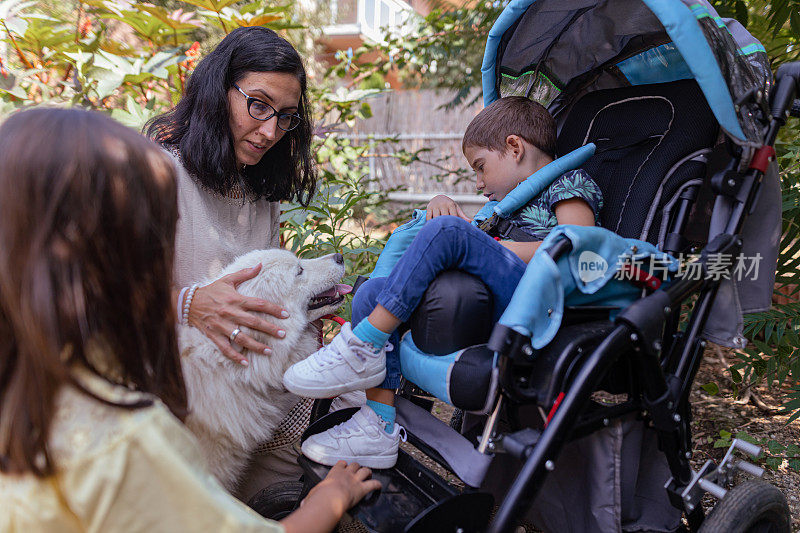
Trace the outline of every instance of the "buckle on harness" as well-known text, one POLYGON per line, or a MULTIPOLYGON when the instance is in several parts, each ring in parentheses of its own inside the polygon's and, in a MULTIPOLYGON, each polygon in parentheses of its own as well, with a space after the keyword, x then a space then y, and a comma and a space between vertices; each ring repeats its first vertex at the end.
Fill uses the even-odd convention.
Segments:
POLYGON ((493 214, 492 216, 485 219, 479 222, 477 226, 480 230, 490 235, 491 235, 495 227, 498 218, 497 214, 493 214))
POLYGON ((478 224, 478 228, 493 237, 499 237, 504 240, 509 239, 509 234, 513 229, 513 225, 507 220, 495 213, 490 217, 482 221, 478 224))

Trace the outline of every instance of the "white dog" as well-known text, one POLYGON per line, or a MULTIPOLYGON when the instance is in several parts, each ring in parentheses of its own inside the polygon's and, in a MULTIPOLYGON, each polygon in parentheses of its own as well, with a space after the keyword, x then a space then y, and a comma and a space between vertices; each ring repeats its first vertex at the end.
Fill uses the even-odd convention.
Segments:
POLYGON ((257 445, 269 440, 274 430, 299 398, 283 388, 282 378, 286 369, 318 349, 318 331, 309 323, 340 308, 350 287, 338 284, 345 271, 341 254, 332 254, 316 259, 299 259, 289 251, 278 249, 253 251, 238 258, 220 273, 220 277, 262 263, 261 271, 256 277, 239 285, 237 290, 243 295, 257 297, 283 306, 290 315, 286 320, 263 315, 286 332, 285 339, 274 338, 242 326, 241 330, 258 341, 270 346, 273 351, 270 355, 247 353, 248 368, 228 360, 203 333, 193 327, 180 326, 178 335, 184 377, 187 388, 190 412, 186 424, 197 436, 212 471, 229 491, 235 488, 252 451, 257 445))

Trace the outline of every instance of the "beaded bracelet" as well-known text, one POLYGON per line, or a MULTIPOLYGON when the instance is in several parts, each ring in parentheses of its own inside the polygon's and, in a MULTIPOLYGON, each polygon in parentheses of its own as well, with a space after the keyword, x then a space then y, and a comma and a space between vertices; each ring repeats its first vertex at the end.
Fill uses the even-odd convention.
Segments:
POLYGON ((183 287, 180 292, 177 301, 176 314, 176 318, 179 324, 182 324, 182 309, 184 301, 184 297, 189 287, 183 287))
POLYGON ((189 312, 193 297, 199 285, 195 283, 187 290, 186 299, 184 303, 181 323, 188 326, 188 320, 189 312))

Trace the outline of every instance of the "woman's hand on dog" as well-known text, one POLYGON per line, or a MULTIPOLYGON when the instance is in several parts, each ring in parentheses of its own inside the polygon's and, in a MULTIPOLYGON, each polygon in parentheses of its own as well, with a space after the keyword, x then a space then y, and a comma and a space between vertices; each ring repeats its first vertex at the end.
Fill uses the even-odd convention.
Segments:
POLYGON ((302 532, 330 531, 334 528, 346 511, 352 507, 362 499, 370 492, 381 488, 380 481, 370 479, 371 470, 356 463, 348 464, 344 461, 340 461, 332 467, 325 479, 315 486, 301 503, 300 508, 281 521, 287 533, 302 532))
MULTIPOLYGON (((228 358, 245 366, 249 364, 246 358, 234 348, 228 337, 238 328, 246 327, 261 331, 276 338, 284 338, 285 332, 280 327, 253 314, 252 312, 264 313, 281 318, 288 318, 288 312, 280 306, 258 298, 243 296, 236 289, 239 284, 256 276, 261 271, 261 263, 252 268, 244 269, 221 278, 208 285, 196 289, 189 312, 189 323, 203 332, 220 350, 228 358)), ((234 339, 235 344, 251 351, 268 355, 272 351, 267 345, 256 341, 244 332, 240 332, 234 339)))
POLYGON ((455 216, 469 222, 470 220, 465 214, 457 203, 446 195, 436 195, 428 204, 426 210, 426 220, 429 220, 438 216, 447 215, 455 216))

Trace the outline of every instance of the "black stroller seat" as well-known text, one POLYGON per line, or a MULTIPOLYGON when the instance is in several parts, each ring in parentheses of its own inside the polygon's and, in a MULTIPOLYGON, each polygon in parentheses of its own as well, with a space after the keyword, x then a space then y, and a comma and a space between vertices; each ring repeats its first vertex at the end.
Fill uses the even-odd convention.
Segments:
POLYGON ((571 108, 558 136, 557 153, 566 153, 589 142, 597 144, 597 153, 582 166, 598 184, 604 196, 604 206, 600 213, 602 226, 624 237, 643 240, 663 245, 669 221, 681 193, 690 187, 698 187, 705 179, 707 157, 717 142, 719 127, 695 80, 681 80, 675 82, 595 91, 584 96, 571 108))

